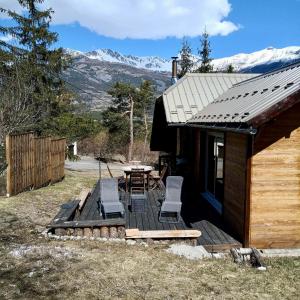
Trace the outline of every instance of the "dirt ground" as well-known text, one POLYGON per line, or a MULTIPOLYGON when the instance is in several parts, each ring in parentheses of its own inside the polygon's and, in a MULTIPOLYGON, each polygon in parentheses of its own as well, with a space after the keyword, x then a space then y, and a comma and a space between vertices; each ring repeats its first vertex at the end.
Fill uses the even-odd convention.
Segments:
POLYGON ((67 171, 65 180, 57 184, 9 198, 0 197, 0 299, 299 299, 300 289, 300 258, 284 258, 270 259, 266 261, 268 268, 264 273, 248 266, 237 266, 229 257, 221 260, 190 260, 176 256, 165 251, 166 246, 158 245, 137 245, 131 246, 126 244, 89 241, 58 241, 45 239, 41 233, 57 212, 60 205, 79 193, 83 187, 92 187, 97 179, 96 173, 67 171))

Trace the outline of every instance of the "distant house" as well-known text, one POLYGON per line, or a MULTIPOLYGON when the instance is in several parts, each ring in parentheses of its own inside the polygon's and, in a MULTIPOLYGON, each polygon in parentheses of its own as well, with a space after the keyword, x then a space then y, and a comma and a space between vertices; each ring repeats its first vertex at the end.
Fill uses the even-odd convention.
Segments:
MULTIPOLYGON (((262 248, 300 247, 300 63, 269 73, 245 80, 234 85, 214 98, 210 104, 200 107, 198 112, 192 111, 189 118, 180 111, 188 102, 191 106, 198 101, 199 95, 208 94, 207 90, 212 89, 212 85, 209 81, 205 87, 199 80, 192 91, 199 91, 192 97, 181 90, 184 88, 179 86, 181 81, 171 87, 172 93, 182 100, 182 104, 173 102, 171 96, 164 104, 166 115, 167 128, 162 133, 172 128, 172 120, 182 120, 180 135, 170 134, 168 144, 173 150, 162 144, 163 151, 173 151, 177 143, 177 154, 186 155, 192 170, 193 183, 197 197, 207 200, 220 214, 225 222, 244 245, 262 248), (184 143, 179 144, 178 139, 185 139, 181 135, 182 130, 189 130, 189 139, 184 143), (176 119, 172 117, 177 115, 176 119)), ((153 124, 154 134, 160 134, 157 130, 158 124, 153 124)), ((159 143, 153 143, 155 150, 159 150, 159 143)), ((163 115, 156 106, 155 114, 163 115)), ((152 141, 159 141, 154 135, 152 141)), ((161 98, 156 101, 158 107, 161 98)), ((154 115, 155 123, 158 115, 154 115)))

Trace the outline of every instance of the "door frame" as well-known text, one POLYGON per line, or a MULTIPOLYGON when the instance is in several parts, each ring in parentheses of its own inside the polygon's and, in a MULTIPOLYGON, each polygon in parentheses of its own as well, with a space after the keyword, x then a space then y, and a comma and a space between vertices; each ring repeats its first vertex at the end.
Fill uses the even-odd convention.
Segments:
MULTIPOLYGON (((218 213, 222 215, 223 213, 223 204, 215 197, 216 196, 209 191, 208 190, 208 140, 209 136, 212 136, 222 138, 224 142, 223 141, 225 148, 225 133, 221 132, 212 131, 208 131, 206 132, 205 141, 205 163, 204 170, 205 168, 204 175, 204 191, 202 194, 203 198, 207 201, 215 208, 218 213)), ((225 154, 223 160, 223 179, 224 177, 225 156, 225 154)))

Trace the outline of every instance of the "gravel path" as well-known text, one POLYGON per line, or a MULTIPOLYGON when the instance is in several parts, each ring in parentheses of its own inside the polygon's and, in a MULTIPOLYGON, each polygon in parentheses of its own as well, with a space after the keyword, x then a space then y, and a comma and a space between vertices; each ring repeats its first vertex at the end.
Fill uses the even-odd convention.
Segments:
MULTIPOLYGON (((72 161, 66 160, 65 163, 65 167, 67 170, 80 171, 88 171, 92 173, 97 173, 98 175, 99 169, 99 161, 91 157, 86 156, 82 156, 80 160, 78 161, 72 161)), ((116 163, 109 163, 108 165, 114 176, 118 176, 123 174, 123 169, 122 169, 125 165, 126 164, 116 163)), ((108 173, 107 167, 106 163, 101 162, 101 170, 104 174, 108 173)))

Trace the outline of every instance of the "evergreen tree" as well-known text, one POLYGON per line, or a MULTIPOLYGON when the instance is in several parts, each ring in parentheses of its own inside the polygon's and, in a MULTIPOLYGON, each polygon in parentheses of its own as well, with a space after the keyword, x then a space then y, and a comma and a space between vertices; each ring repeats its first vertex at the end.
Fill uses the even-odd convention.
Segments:
POLYGON ((200 55, 201 59, 201 63, 200 67, 195 71, 198 73, 206 73, 211 72, 213 71, 213 67, 211 64, 212 59, 210 56, 211 50, 210 46, 209 35, 206 30, 205 30, 203 34, 202 33, 201 45, 201 49, 198 49, 198 54, 200 55))
POLYGON ((226 72, 229 73, 234 73, 234 68, 232 64, 229 64, 226 69, 226 72))
POLYGON ((19 69, 25 70, 28 76, 24 78, 23 85, 32 87, 31 102, 35 107, 35 129, 43 130, 45 121, 50 117, 54 117, 60 114, 62 109, 67 109, 62 105, 60 96, 64 91, 64 85, 60 77, 65 63, 62 48, 56 49, 50 49, 53 44, 57 41, 57 33, 50 32, 49 27, 53 11, 50 9, 43 11, 38 9, 38 5, 44 2, 44 0, 18 0, 20 4, 25 11, 22 15, 10 10, 1 9, 1 11, 7 14, 12 20, 15 25, 8 27, 0 26, 0 33, 13 36, 17 46, 2 41, 0 45, 0 54, 5 60, 2 66, 2 70, 6 65, 8 75, 14 76, 16 59, 18 61, 19 69))
POLYGON ((180 78, 184 76, 187 72, 191 72, 192 70, 193 65, 192 54, 192 50, 189 43, 186 38, 184 38, 182 43, 182 47, 180 51, 180 57, 179 66, 180 68, 178 76, 180 78))
POLYGON ((146 160, 145 159, 146 148, 148 143, 149 132, 149 128, 148 115, 150 109, 151 109, 155 99, 153 86, 151 82, 147 80, 146 80, 141 83, 138 93, 137 108, 137 113, 138 115, 142 115, 144 127, 143 129, 144 137, 144 141, 142 157, 142 161, 146 160))
POLYGON ((149 81, 143 81, 138 89, 130 84, 118 82, 108 92, 112 97, 112 105, 103 112, 103 119, 102 121, 105 128, 107 128, 110 136, 110 150, 122 152, 125 148, 128 154, 127 158, 129 162, 133 157, 133 148, 134 140, 139 139, 143 139, 144 141, 143 152, 141 156, 144 157, 150 130, 149 128, 148 115, 152 107, 154 100, 154 89, 152 83, 149 81))
POLYGON ((128 145, 128 161, 132 160, 132 156, 134 136, 133 119, 134 115, 135 103, 137 99, 137 89, 130 84, 118 82, 108 92, 112 97, 113 105, 106 110, 103 115, 103 121, 105 126, 109 128, 109 132, 113 139, 111 140, 115 146, 117 144, 119 148, 122 146, 128 145))

